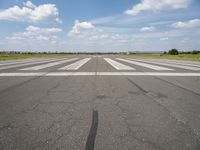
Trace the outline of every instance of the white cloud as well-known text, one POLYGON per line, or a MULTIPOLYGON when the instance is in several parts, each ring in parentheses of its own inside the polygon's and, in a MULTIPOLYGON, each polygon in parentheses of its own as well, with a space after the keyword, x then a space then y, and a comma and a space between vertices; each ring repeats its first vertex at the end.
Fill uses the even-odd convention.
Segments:
POLYGON ((91 31, 95 29, 94 25, 90 22, 80 22, 78 19, 77 21, 76 19, 75 24, 69 34, 72 35, 80 34, 84 32, 91 31))
POLYGON ((23 2, 23 5, 30 8, 36 8, 36 4, 35 6, 31 1, 25 1, 27 2, 23 2))
POLYGON ((43 21, 53 20, 56 21, 60 23, 62 21, 58 18, 59 14, 58 10, 55 4, 45 4, 37 6, 32 3, 31 1, 28 1, 23 3, 24 5, 21 9, 19 6, 15 6, 2 10, 0 10, 0 20, 16 21, 27 22, 31 22, 35 23, 43 21))
POLYGON ((132 7, 132 9, 127 10, 126 9, 125 14, 131 15, 135 15, 141 12, 142 11, 148 10, 155 11, 159 11, 163 10, 174 9, 187 8, 187 7, 191 1, 192 0, 142 0, 141 3, 138 4, 132 7))
POLYGON ((81 22, 77 20, 76 22, 75 20, 75 24, 72 28, 72 29, 68 34, 69 38, 72 38, 72 40, 78 40, 79 42, 83 42, 88 43, 88 42, 92 43, 92 42, 97 44, 101 44, 105 45, 105 43, 110 43, 108 44, 115 43, 125 43, 129 41, 130 41, 130 36, 125 34, 119 34, 115 32, 109 32, 101 29, 95 26, 90 22, 81 22), (81 41, 80 39, 81 37, 81 41))
POLYGON ((186 21, 184 22, 180 21, 172 24, 171 27, 179 29, 187 28, 191 28, 200 27, 200 19, 194 19, 192 20, 186 21))
POLYGON ((25 32, 20 32, 12 33, 14 34, 10 36, 5 39, 12 40, 31 40, 29 39, 34 40, 51 40, 49 41, 57 39, 57 36, 53 35, 60 32, 62 31, 62 30, 58 28, 41 28, 33 26, 29 26, 27 27, 25 32))
POLYGON ((142 32, 151 32, 155 30, 155 27, 151 26, 149 27, 144 27, 139 30, 142 32))
POLYGON ((78 20, 76 20, 74 25, 70 31, 69 30, 68 36, 71 37, 78 38, 82 38, 92 40, 96 40, 104 38, 107 38, 107 35, 103 34, 101 29, 100 29, 96 27, 90 22, 81 22, 78 20))
POLYGON ((160 41, 165 41, 169 39, 168 37, 164 37, 160 38, 160 41))

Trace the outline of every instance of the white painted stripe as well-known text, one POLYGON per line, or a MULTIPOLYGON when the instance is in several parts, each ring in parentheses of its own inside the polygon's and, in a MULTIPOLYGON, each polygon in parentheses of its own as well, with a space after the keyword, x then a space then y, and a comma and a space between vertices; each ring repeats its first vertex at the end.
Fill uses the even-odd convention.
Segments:
POLYGON ((109 58, 104 58, 105 62, 106 61, 112 66, 116 69, 119 70, 135 70, 135 69, 131 67, 118 62, 113 60, 109 58))
POLYGON ((28 76, 45 76, 46 73, 0 73, 0 77, 15 77, 28 76))
POLYGON ((193 65, 198 65, 199 67, 200 63, 200 62, 196 61, 191 61, 183 60, 179 60, 165 59, 151 59, 154 60, 167 61, 175 62, 180 63, 188 64, 193 65))
POLYGON ((33 62, 35 60, 36 62, 36 59, 32 60, 34 59, 27 59, 29 60, 25 59, 27 60, 22 60, 10 61, 0 62, 0 66, 7 65, 17 64, 22 63, 33 62))
POLYGON ((8 62, 7 61, 3 63, 0 63, 0 66, 13 65, 14 63, 14 65, 18 64, 29 63, 34 62, 45 61, 49 60, 47 61, 54 60, 58 60, 58 57, 57 59, 53 58, 49 58, 41 59, 36 58, 34 59, 30 59, 26 60, 28 59, 24 60, 20 60, 16 61, 8 62))
POLYGON ((161 71, 168 70, 166 71, 173 70, 175 69, 171 69, 164 67, 153 65, 144 63, 133 61, 128 60, 120 58, 116 58, 119 60, 132 64, 140 66, 147 68, 153 69, 154 70, 158 70, 160 71, 163 70, 161 71))
POLYGON ((166 63, 151 61, 152 62, 148 61, 139 59, 135 59, 129 58, 131 60, 142 62, 144 62, 154 64, 160 65, 173 67, 178 68, 189 70, 198 71, 200 70, 200 68, 187 66, 182 65, 170 64, 166 62, 166 63))
POLYGON ((13 65, 0 67, 0 70, 8 69, 13 68, 21 67, 31 65, 39 64, 43 63, 57 61, 55 60, 45 60, 41 61, 31 62, 26 63, 13 65))
POLYGON ((175 64, 180 65, 189 66, 196 67, 200 67, 200 64, 192 64, 187 62, 179 61, 165 60, 159 60, 161 59, 157 60, 153 59, 153 61, 165 63, 175 64))
POLYGON ((65 63, 77 60, 79 58, 71 58, 73 59, 69 59, 55 62, 51 63, 49 63, 41 65, 31 67, 20 69, 21 70, 39 70, 50 67, 65 63))
POLYGON ((96 74, 96 72, 53 72, 46 74, 46 76, 95 76, 96 74))
POLYGON ((80 60, 74 63, 63 67, 58 69, 59 70, 77 70, 82 66, 88 62, 91 58, 87 58, 80 60))
POLYGON ((186 77, 200 77, 200 73, 177 73, 167 72, 163 73, 155 72, 49 72, 51 73, 45 72, 40 72, 36 73, 33 72, 29 73, 0 73, 0 77, 13 77, 30 76, 64 76, 98 76, 163 76, 186 77))

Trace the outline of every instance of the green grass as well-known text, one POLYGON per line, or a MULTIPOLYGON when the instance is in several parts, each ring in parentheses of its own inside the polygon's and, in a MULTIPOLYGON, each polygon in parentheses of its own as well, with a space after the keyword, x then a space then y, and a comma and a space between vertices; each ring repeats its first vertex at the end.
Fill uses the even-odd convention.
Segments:
POLYGON ((62 56, 66 56, 70 54, 0 54, 0 60, 7 60, 20 59, 35 58, 40 58, 49 57, 62 56))
MULTIPOLYGON (((131 54, 127 56, 132 56, 150 58, 168 59, 185 60, 196 61, 200 61, 200 54, 195 54, 197 55, 191 54, 183 54, 175 55, 171 55, 165 54, 167 55, 153 54, 131 54)), ((36 58, 52 57, 59 56, 64 56, 73 55, 71 54, 0 54, 0 60, 6 60, 19 59, 36 58)))
POLYGON ((175 55, 171 55, 165 54, 167 55, 155 54, 131 54, 128 56, 135 56, 149 58, 155 58, 164 59, 168 59, 183 60, 198 61, 200 61, 200 54, 195 54, 197 55, 191 54, 183 54, 175 55))

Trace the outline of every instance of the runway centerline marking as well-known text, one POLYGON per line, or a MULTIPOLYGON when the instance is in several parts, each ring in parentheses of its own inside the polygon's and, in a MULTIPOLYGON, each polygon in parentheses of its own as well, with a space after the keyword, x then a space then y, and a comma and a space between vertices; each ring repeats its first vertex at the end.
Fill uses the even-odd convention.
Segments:
POLYGON ((104 58, 105 62, 106 61, 112 66, 116 69, 119 70, 135 70, 135 69, 131 67, 118 62, 113 60, 109 58, 104 58))
POLYGON ((73 59, 68 59, 60 61, 49 63, 36 66, 25 68, 19 70, 39 70, 50 67, 65 63, 73 61, 79 59, 77 58, 71 58, 73 59))
POLYGON ((120 58, 115 58, 118 60, 126 62, 132 64, 140 66, 147 68, 154 69, 152 70, 157 70, 162 71, 160 70, 164 71, 175 70, 173 69, 172 69, 164 67, 153 65, 145 63, 138 62, 124 59, 120 58))
POLYGON ((74 63, 63 67, 58 69, 59 70, 77 70, 82 66, 88 62, 88 61, 92 59, 90 58, 87 58, 80 60, 74 63))
POLYGON ((0 77, 18 77, 39 76, 54 77, 71 76, 166 76, 183 77, 200 77, 200 73, 196 73, 192 72, 188 73, 180 72, 175 73, 169 72, 36 72, 21 73, 17 72, 19 73, 0 73, 0 77))

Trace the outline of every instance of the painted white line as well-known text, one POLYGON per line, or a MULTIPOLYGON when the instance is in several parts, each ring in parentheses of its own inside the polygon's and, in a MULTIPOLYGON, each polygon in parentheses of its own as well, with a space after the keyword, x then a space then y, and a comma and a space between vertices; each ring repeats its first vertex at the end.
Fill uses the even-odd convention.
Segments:
POLYGON ((179 63, 189 64, 192 65, 196 65, 200 66, 200 62, 196 61, 191 61, 183 60, 179 60, 165 59, 151 59, 154 60, 167 61, 179 63))
POLYGON ((43 61, 47 60, 45 61, 49 60, 47 61, 55 60, 59 60, 54 58, 50 58, 46 59, 48 58, 43 59, 35 58, 36 59, 31 59, 19 60, 8 62, 7 61, 5 62, 0 63, 0 66, 12 65, 15 64, 13 65, 20 64, 28 63, 35 62, 43 61))
POLYGON ((26 76, 24 77, 33 76, 45 76, 46 73, 0 73, 0 77, 21 77, 26 76))
POLYGON ((184 62, 180 61, 182 62, 178 61, 166 60, 159 60, 161 59, 157 60, 153 59, 153 61, 165 63, 174 64, 187 66, 198 67, 200 67, 200 64, 193 64, 186 62, 184 62))
POLYGON ((36 76, 59 76, 57 77, 62 76, 163 76, 180 77, 200 77, 200 73, 176 73, 168 72, 164 73, 152 72, 49 72, 51 73, 45 72, 40 72, 36 73, 32 72, 30 73, 0 73, 0 77, 13 77, 36 76))
POLYGON ((73 59, 69 59, 55 62, 45 64, 31 67, 20 69, 21 70, 39 70, 50 67, 65 63, 73 61, 79 59, 77 58, 71 58, 73 59))
POLYGON ((162 62, 148 61, 139 59, 135 59, 129 58, 131 60, 142 62, 154 64, 160 65, 173 67, 178 68, 189 70, 198 71, 200 70, 200 68, 187 66, 182 65, 170 64, 166 62, 167 63, 162 62))
POLYGON ((104 58, 105 62, 106 61, 112 66, 116 69, 119 70, 135 70, 135 69, 131 67, 118 62, 113 60, 109 58, 104 58))
POLYGON ((163 73, 153 72, 97 72, 97 75, 106 76, 184 76, 182 77, 187 76, 200 76, 200 73, 177 73, 167 72, 163 73))
POLYGON ((41 61, 31 62, 20 64, 13 65, 0 67, 0 70, 8 69, 13 68, 21 67, 31 65, 40 64, 44 63, 48 62, 46 63, 55 61, 57 60, 43 60, 41 61))
POLYGON ((173 70, 175 69, 170 69, 168 68, 155 65, 148 64, 134 61, 132 61, 120 58, 117 58, 117 60, 123 61, 128 63, 140 66, 147 68, 149 68, 155 70, 161 70, 159 71, 163 70, 161 71, 168 70, 166 71, 173 70))
MULTIPOLYGON (((4 65, 12 65, 12 64, 27 63, 27 62, 33 62, 34 60, 33 59, 29 59, 28 60, 26 59, 27 60, 5 61, 5 62, 2 62, 0 63, 0 66, 4 66, 4 65)), ((36 61, 36 60, 35 60, 36 61)))
POLYGON ((95 76, 96 74, 96 72, 50 72, 52 73, 47 73, 46 76, 95 76))
POLYGON ((82 66, 88 62, 88 61, 92 59, 90 58, 87 58, 80 60, 74 63, 63 67, 58 69, 59 70, 77 70, 82 66))

